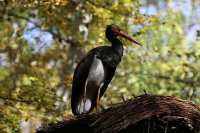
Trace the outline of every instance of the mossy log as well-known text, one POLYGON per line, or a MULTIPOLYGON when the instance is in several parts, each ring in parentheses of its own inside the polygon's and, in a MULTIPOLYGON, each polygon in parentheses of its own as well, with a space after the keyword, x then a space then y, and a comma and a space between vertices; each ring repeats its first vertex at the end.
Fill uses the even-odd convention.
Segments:
POLYGON ((200 106, 196 105, 191 102, 182 100, 178 98, 171 96, 160 96, 144 94, 135 98, 113 106, 97 114, 91 114, 79 117, 73 117, 67 120, 65 120, 56 124, 49 125, 38 130, 37 133, 71 133, 69 132, 76 133, 82 133, 80 132, 89 133, 200 133, 200 106))

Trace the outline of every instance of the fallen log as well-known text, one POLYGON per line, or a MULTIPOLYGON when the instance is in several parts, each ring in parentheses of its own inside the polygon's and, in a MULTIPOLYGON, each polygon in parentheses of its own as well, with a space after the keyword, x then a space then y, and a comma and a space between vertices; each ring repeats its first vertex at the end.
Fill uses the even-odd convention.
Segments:
POLYGON ((171 96, 160 96, 144 94, 135 98, 113 106, 105 110, 98 114, 91 114, 79 117, 73 117, 67 120, 65 120, 56 124, 46 126, 38 130, 37 133, 66 133, 70 132, 77 133, 75 132, 96 133, 156 133, 200 133, 200 106, 196 105, 191 102, 182 100, 178 98, 171 96))

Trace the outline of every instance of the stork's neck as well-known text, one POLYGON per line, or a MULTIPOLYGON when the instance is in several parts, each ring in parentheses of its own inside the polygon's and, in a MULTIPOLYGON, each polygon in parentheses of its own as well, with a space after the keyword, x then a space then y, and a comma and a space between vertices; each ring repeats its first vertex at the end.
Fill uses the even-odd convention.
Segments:
POLYGON ((120 55, 118 56, 123 56, 123 45, 121 41, 119 39, 115 38, 110 41, 112 44, 112 46, 111 46, 114 50, 115 51, 120 55))

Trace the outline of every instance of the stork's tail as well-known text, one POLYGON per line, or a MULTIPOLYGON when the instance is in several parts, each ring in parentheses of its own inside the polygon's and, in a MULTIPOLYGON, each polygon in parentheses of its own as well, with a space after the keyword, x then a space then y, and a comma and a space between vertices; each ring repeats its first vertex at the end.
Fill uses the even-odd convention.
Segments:
POLYGON ((92 101, 89 99, 81 99, 77 106, 75 110, 75 114, 77 115, 86 114, 90 112, 91 110, 92 105, 92 101))

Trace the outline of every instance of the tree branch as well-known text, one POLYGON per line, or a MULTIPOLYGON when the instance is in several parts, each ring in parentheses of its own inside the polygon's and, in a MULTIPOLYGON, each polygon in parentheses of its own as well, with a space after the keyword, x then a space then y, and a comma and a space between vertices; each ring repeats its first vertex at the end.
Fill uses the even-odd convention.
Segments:
POLYGON ((83 115, 79 117, 72 117, 56 124, 51 124, 42 128, 37 131, 37 133, 64 133, 69 131, 74 132, 101 133, 143 133, 141 132, 148 133, 165 133, 167 129, 167 133, 199 133, 200 129, 200 106, 196 105, 189 101, 182 100, 178 98, 170 96, 162 96, 150 95, 146 94, 137 97, 131 100, 126 101, 113 106, 99 113, 95 114, 83 115))

